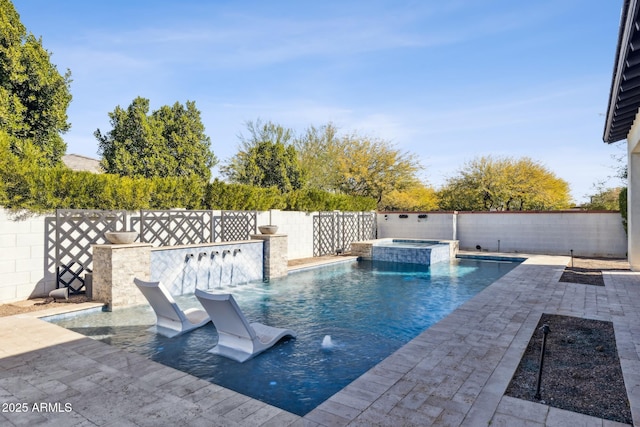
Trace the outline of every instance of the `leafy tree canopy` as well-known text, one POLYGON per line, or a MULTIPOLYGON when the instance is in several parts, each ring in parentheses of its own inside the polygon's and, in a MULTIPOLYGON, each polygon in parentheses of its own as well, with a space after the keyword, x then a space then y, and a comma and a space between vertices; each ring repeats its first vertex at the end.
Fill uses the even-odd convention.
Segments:
MULTIPOLYGON (((308 187, 358 196, 373 197, 378 201, 380 209, 391 209, 393 202, 404 200, 401 204, 405 207, 409 205, 425 205, 419 199, 427 194, 420 192, 428 188, 419 183, 417 172, 423 168, 412 153, 402 152, 385 140, 354 134, 339 137, 335 126, 330 123, 318 128, 310 126, 302 136, 295 139, 294 143, 298 150, 301 165, 309 174, 308 187), (394 195, 382 203, 383 195, 394 195)), ((396 205, 393 209, 405 209, 396 205)), ((426 205, 433 206, 432 202, 426 202, 426 205)))
POLYGON ((379 206, 384 195, 394 191, 402 191, 414 187, 418 184, 417 172, 422 168, 414 154, 399 151, 388 141, 355 134, 351 134, 342 138, 340 142, 340 150, 336 160, 336 175, 338 189, 346 194, 370 197, 376 198, 379 206))
POLYGON ((0 125, 11 138, 11 150, 15 153, 20 152, 16 144, 20 141, 29 141, 44 154, 40 160, 43 166, 52 166, 60 163, 62 157, 66 151, 66 145, 60 135, 70 128, 66 112, 72 97, 69 90, 71 79, 69 70, 62 76, 50 60, 51 54, 42 47, 42 40, 29 33, 20 21, 19 16, 10 0, 0 0, 0 125))
POLYGON ((402 191, 394 190, 384 195, 378 208, 385 211, 404 211, 408 212, 427 211, 438 210, 438 201, 436 191, 431 187, 420 184, 414 186, 402 191))
MULTIPOLYGON (((402 196, 413 199, 412 205, 432 205, 432 202, 417 201, 425 195, 418 196, 420 186, 417 172, 422 168, 414 155, 399 150, 385 140, 354 134, 338 137, 336 128, 332 123, 319 127, 311 126, 300 136, 295 136, 292 130, 271 122, 263 123, 259 121, 246 123, 250 137, 240 136, 240 151, 220 170, 232 182, 263 186, 276 186, 285 192, 302 188, 332 192, 375 199, 381 208, 380 204, 384 195, 393 191, 400 192, 411 189, 414 194, 402 196)), ((396 193, 396 198, 391 200, 401 200, 396 193)))
POLYGON ((446 210, 486 211, 491 210, 507 211, 512 210, 553 210, 569 208, 571 200, 568 183, 556 176, 541 164, 527 157, 516 159, 507 157, 501 158, 495 158, 491 156, 484 156, 475 159, 465 164, 456 177, 450 178, 439 192, 440 208, 446 210))
POLYGON ((619 210, 620 208, 619 200, 621 191, 624 187, 606 188, 602 186, 597 188, 597 193, 590 196, 590 201, 582 206, 588 210, 619 210))
POLYGON ((221 172, 233 183, 251 185, 259 187, 277 187, 282 193, 302 188, 305 182, 306 174, 300 166, 296 149, 291 143, 292 137, 292 131, 271 122, 266 123, 258 122, 247 122, 247 128, 251 136, 247 137, 240 135, 241 145, 237 154, 225 165, 221 168, 221 172))
POLYGON ((338 170, 338 160, 341 150, 342 143, 337 134, 337 128, 331 123, 320 127, 309 126, 301 136, 294 138, 293 143, 297 150, 301 168, 306 171, 308 178, 306 184, 308 188, 317 189, 327 191, 334 191, 338 190, 340 178, 338 170))
POLYGON ((149 115, 149 100, 141 97, 136 97, 126 110, 118 106, 109 114, 112 130, 103 135, 99 129, 94 133, 99 143, 99 151, 102 156, 102 166, 106 172, 123 176, 162 177, 177 176, 196 176, 205 181, 209 181, 212 167, 218 162, 211 150, 210 138, 205 134, 199 111, 191 100, 184 105, 177 102, 172 106, 163 106, 149 115))

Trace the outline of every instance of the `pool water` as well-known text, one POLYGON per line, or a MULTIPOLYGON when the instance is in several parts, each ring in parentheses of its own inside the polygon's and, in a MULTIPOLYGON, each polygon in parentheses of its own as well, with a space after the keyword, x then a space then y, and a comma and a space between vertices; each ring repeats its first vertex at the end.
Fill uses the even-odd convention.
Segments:
MULTIPOLYGON (((228 288, 249 320, 295 330, 298 338, 281 341, 269 350, 246 362, 240 363, 207 352, 218 342, 215 328, 211 323, 185 335, 169 339, 147 330, 156 320, 153 312, 148 305, 51 319, 53 323, 127 350, 144 355, 153 360, 299 415, 304 415, 439 320, 516 266, 515 262, 490 262, 468 259, 457 259, 449 263, 440 263, 427 267, 414 264, 362 261, 337 264, 295 273, 281 279, 235 286, 228 288)), ((181 308, 198 307, 199 303, 192 294, 175 298, 181 308)))

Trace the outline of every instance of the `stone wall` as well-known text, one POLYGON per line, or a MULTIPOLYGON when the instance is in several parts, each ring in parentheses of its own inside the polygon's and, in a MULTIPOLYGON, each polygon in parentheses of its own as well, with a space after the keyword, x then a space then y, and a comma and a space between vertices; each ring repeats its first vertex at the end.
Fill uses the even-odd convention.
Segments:
POLYGON ((437 240, 457 240, 455 226, 455 216, 452 212, 436 213, 425 213, 421 214, 415 213, 381 213, 377 215, 377 222, 378 238, 385 238, 389 237, 398 238, 430 239, 437 240), (406 215, 406 218, 401 218, 400 215, 406 215), (419 215, 424 215, 424 218, 419 218, 419 215))
POLYGON ((127 245, 93 245, 93 265, 92 296, 94 301, 104 302, 110 309, 114 307, 140 304, 147 301, 134 284, 134 278, 149 281, 151 269, 151 244, 129 244, 127 245))
POLYGON ((368 241, 356 242, 351 244, 351 255, 359 257, 367 260, 371 260, 373 256, 373 244, 376 240, 372 240, 368 241))
POLYGON ((252 239, 264 240, 264 256, 263 260, 264 266, 264 278, 268 279, 285 276, 288 274, 288 258, 287 254, 288 242, 288 235, 279 234, 267 235, 262 234, 260 235, 251 235, 252 239))

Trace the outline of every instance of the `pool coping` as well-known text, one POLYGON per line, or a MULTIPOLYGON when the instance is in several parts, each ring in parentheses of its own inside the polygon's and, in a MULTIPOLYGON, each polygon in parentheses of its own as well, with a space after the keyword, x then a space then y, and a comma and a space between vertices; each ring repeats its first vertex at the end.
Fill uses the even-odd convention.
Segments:
MULTIPOLYGON (((232 425, 420 425, 547 425, 578 424, 607 426, 624 425, 505 396, 504 392, 542 313, 571 315, 613 321, 618 345, 618 350, 634 420, 640 420, 640 391, 635 386, 640 379, 640 274, 631 272, 605 272, 605 288, 576 284, 557 283, 569 257, 527 254, 525 261, 435 325, 430 328, 303 417, 298 416, 167 367, 140 356, 134 355, 41 320, 63 307, 5 317, 0 332, 0 389, 4 402, 70 402, 74 409, 69 412, 0 413, 0 420, 9 423, 40 422, 145 425, 168 421, 193 424, 221 423, 232 425), (62 354, 83 361, 77 369, 61 365, 52 365, 62 354)), ((69 308, 97 307, 97 303, 82 303, 69 308)))
POLYGON ((345 255, 333 258, 314 261, 299 265, 293 266, 288 266, 288 274, 294 274, 300 272, 305 271, 329 265, 336 264, 349 263, 356 262, 359 258, 356 256, 345 255))

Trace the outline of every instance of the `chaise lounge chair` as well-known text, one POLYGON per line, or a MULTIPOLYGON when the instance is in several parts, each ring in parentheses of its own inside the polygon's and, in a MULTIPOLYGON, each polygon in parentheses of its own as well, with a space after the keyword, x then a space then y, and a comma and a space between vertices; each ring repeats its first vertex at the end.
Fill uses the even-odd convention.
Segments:
POLYGON ((148 301, 155 313, 157 318, 156 325, 153 327, 158 334, 171 338, 181 334, 203 326, 210 321, 209 315, 201 309, 192 308, 182 311, 166 288, 159 282, 146 282, 134 277, 134 282, 148 301))
POLYGON ((196 289, 195 294, 211 318, 218 332, 219 338, 217 345, 213 348, 209 352, 227 357, 242 363, 247 360, 270 348, 282 338, 286 336, 290 336, 295 338, 296 334, 292 330, 273 327, 258 323, 249 323, 231 294, 213 294, 196 289))

